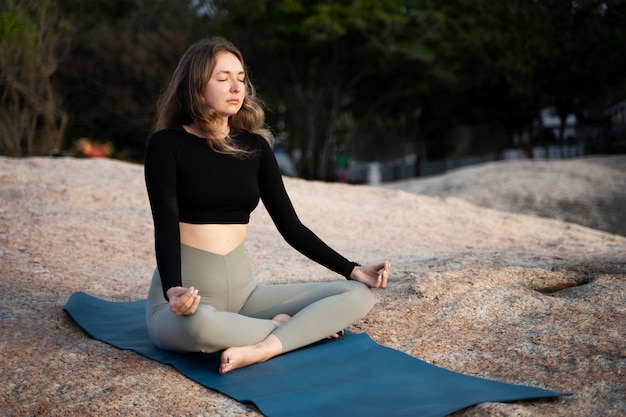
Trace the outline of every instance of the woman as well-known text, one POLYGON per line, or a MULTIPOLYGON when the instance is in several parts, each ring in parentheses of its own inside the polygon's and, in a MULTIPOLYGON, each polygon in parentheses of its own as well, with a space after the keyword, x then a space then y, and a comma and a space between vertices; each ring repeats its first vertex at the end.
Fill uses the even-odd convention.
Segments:
POLYGON ((339 337, 343 328, 364 316, 373 306, 375 298, 370 288, 385 288, 390 271, 388 262, 364 267, 349 261, 330 248, 300 222, 286 193, 280 172, 270 146, 272 136, 264 127, 264 113, 246 73, 241 53, 235 46, 223 39, 208 39, 192 45, 182 58, 158 104, 155 131, 148 141, 145 166, 145 178, 154 221, 157 265, 148 295, 147 322, 150 335, 155 344, 162 349, 189 352, 214 352, 222 350, 220 369, 221 373, 262 361, 328 337, 339 337), (282 236, 295 248, 313 260, 346 277, 347 281, 256 286, 244 248, 250 214, 261 198, 282 236))

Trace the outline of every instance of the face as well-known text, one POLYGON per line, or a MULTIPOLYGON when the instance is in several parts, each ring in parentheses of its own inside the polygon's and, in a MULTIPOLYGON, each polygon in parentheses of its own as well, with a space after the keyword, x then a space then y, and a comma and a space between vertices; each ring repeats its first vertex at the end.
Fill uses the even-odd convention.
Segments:
POLYGON ((245 95, 245 73, 242 64, 236 56, 229 52, 221 52, 216 55, 215 66, 211 75, 203 91, 204 97, 208 104, 227 122, 228 118, 238 112, 242 105, 245 95))

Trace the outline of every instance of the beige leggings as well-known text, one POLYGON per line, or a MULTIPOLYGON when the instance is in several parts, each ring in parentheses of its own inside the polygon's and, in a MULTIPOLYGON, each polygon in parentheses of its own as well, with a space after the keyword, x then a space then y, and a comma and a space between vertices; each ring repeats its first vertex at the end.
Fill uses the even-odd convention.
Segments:
POLYGON ((375 303, 375 297, 370 289, 357 281, 343 281, 266 285, 255 285, 249 262, 243 244, 226 255, 218 255, 181 244, 182 278, 183 287, 197 287, 201 296, 201 303, 195 314, 188 316, 177 316, 171 312, 163 295, 158 269, 154 272, 149 292, 146 313, 149 333, 154 343, 161 349, 185 352, 215 352, 229 347, 250 345, 259 342, 274 332, 282 344, 284 353, 318 341, 350 325, 366 315, 375 303), (280 313, 289 314, 292 318, 278 328, 271 318, 280 313))

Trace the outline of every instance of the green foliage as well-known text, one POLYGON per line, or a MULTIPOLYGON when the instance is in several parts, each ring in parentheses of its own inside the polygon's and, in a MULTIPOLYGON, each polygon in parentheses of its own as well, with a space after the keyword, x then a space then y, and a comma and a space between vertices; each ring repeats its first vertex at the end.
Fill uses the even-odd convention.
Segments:
MULTIPOLYGON (((363 156, 366 147, 388 133, 381 120, 394 116, 388 113, 381 119, 377 115, 401 100, 405 103, 415 103, 420 92, 424 90, 426 81, 414 76, 429 72, 427 66, 433 61, 434 55, 427 42, 431 38, 440 17, 403 1, 311 1, 277 0, 264 2, 264 10, 248 14, 246 1, 230 2, 219 2, 221 20, 218 27, 228 29, 236 28, 228 34, 244 51, 254 75, 264 73, 263 77, 256 77, 259 81, 259 91, 272 107, 285 109, 275 119, 276 124, 285 127, 278 132, 285 141, 288 149, 301 151, 303 158, 298 162, 302 175, 312 178, 330 178, 332 174, 334 153, 343 149, 358 147, 363 156), (369 132, 363 141, 363 132, 369 132)), ((398 142, 410 140, 400 135, 398 142)))
POLYGON ((200 16, 196 7, 189 2, 161 0, 146 2, 126 0, 58 0, 62 8, 77 29, 68 59, 62 62, 57 76, 66 94, 67 106, 72 114, 65 143, 69 144, 81 137, 89 137, 99 141, 111 141, 117 149, 138 160, 142 159, 146 139, 151 127, 156 99, 168 80, 179 58, 190 44, 206 34, 206 26, 200 26, 200 16))
MULTIPOLYGON (((268 105, 268 121, 288 151, 303 156, 296 162, 304 177, 331 179, 336 154, 354 154, 361 159, 388 158, 419 151, 421 160, 449 155, 454 149, 454 130, 457 125, 494 127, 483 131, 526 131, 544 105, 556 105, 562 115, 582 109, 600 97, 619 97, 626 93, 626 2, 622 0, 386 0, 150 0, 45 0, 45 4, 58 6, 61 16, 49 38, 73 32, 70 54, 60 62, 46 60, 50 55, 33 46, 38 42, 37 21, 16 12, 16 1, 0 0, 11 7, 0 8, 0 35, 3 50, 25 59, 31 53, 41 58, 29 57, 30 64, 43 68, 62 87, 63 99, 51 103, 60 109, 62 102, 71 117, 65 137, 68 144, 83 136, 114 143, 116 149, 140 159, 158 95, 183 51, 200 37, 222 35, 241 47, 259 93, 268 105), (9 48, 9 40, 20 47, 9 48)), ((27 16, 36 16, 34 5, 27 16)))
POLYGON ((27 44, 32 44, 35 40, 35 33, 36 35, 35 25, 19 14, 17 10, 6 10, 0 14, 0 41, 4 44, 8 42, 23 42, 27 44))
POLYGON ((0 14, 0 102, 3 110, 0 114, 0 153, 15 156, 42 155, 59 148, 67 117, 60 103, 60 97, 54 85, 52 78, 56 68, 58 58, 62 53, 63 37, 67 34, 62 20, 58 17, 54 3, 50 0, 39 1, 25 0, 16 3, 8 0, 3 0, 0 4, 3 10, 0 14))
POLYGON ((626 45, 623 41, 626 28, 626 2, 620 0, 612 1, 586 0, 571 2, 556 0, 448 0, 432 1, 432 6, 445 16, 441 30, 445 42, 438 42, 435 46, 438 68, 448 68, 453 77, 437 77, 449 80, 446 84, 434 83, 425 102, 430 102, 436 97, 447 96, 449 123, 500 125, 512 131, 521 131, 529 128, 541 107, 554 104, 563 118, 571 112, 584 110, 587 105, 602 96, 609 97, 624 94, 624 78, 626 58, 626 45))

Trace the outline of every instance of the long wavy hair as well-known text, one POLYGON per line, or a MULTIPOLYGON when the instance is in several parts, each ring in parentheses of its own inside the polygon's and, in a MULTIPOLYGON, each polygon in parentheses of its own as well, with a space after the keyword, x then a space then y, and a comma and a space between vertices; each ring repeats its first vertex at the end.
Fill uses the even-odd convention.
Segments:
MULTIPOLYGON (((246 71, 242 54, 232 43, 222 38, 208 38, 191 45, 182 57, 167 86, 158 100, 153 131, 185 125, 192 125, 198 129, 206 139, 209 146, 216 152, 233 155, 237 157, 245 157, 250 153, 236 144, 230 135, 224 137, 220 135, 217 123, 217 112, 207 104, 203 94, 204 89, 215 67, 217 54, 221 52, 229 52, 237 57, 246 71)), ((229 124, 233 131, 245 131, 262 136, 272 146, 274 137, 265 125, 265 114, 263 108, 263 103, 256 95, 254 87, 246 73, 245 80, 245 96, 240 110, 234 115, 230 117, 229 124)))

